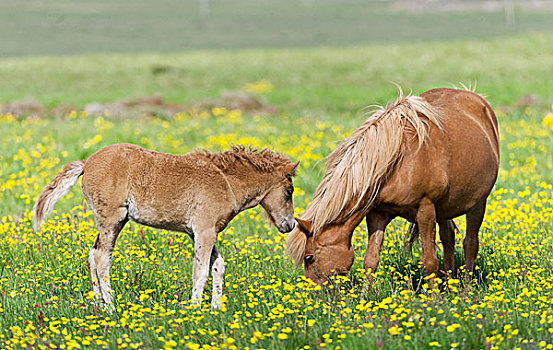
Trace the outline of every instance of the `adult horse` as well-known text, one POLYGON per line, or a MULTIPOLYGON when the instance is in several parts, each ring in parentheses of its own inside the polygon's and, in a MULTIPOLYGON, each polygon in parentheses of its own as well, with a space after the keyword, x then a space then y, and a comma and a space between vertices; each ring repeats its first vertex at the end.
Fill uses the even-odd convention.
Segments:
POLYGON ((467 272, 472 272, 479 247, 478 232, 484 217, 487 198, 496 180, 499 166, 499 141, 497 120, 489 104, 480 96, 470 91, 443 88, 430 90, 418 96, 403 96, 401 90, 396 102, 385 108, 379 108, 326 158, 326 172, 309 205, 288 238, 287 251, 297 265, 304 263, 306 276, 319 284, 324 282, 330 274, 346 274, 353 264, 354 254, 351 244, 353 230, 366 218, 369 238, 364 263, 366 271, 376 271, 386 226, 393 218, 400 216, 417 225, 422 239, 422 262, 427 274, 431 275, 437 273, 438 263, 435 249, 436 221, 440 226, 440 237, 443 245, 445 270, 452 270, 454 262, 454 226, 451 219, 466 213, 467 230, 463 245, 467 272))
POLYGON ((264 208, 273 224, 282 232, 289 232, 294 226, 293 206, 292 201, 293 186, 292 179, 300 162, 293 164, 289 158, 267 149, 259 151, 236 146, 230 151, 213 154, 206 151, 198 151, 183 155, 173 155, 151 151, 132 144, 117 144, 102 148, 85 161, 75 161, 68 164, 43 190, 35 202, 33 221, 35 230, 39 230, 42 222, 52 210, 55 204, 76 182, 82 174, 83 193, 97 220, 99 227, 99 234, 89 253, 89 260, 93 289, 97 298, 103 300, 109 308, 113 308, 113 299, 110 278, 113 248, 120 231, 129 220, 153 227, 188 233, 194 241, 194 250, 192 304, 200 303, 210 268, 213 278, 212 307, 219 307, 224 273, 224 263, 215 245, 217 236, 238 213, 259 204, 264 208))

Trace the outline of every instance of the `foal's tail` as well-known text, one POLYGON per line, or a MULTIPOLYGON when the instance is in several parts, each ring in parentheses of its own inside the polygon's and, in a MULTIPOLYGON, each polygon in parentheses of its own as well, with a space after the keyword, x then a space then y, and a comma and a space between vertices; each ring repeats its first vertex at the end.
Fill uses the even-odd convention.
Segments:
POLYGON ((80 176, 84 174, 84 161, 73 161, 66 165, 62 171, 46 186, 44 188, 38 197, 33 208, 33 228, 36 232, 39 230, 43 221, 52 211, 57 201, 63 197, 76 182, 80 176))

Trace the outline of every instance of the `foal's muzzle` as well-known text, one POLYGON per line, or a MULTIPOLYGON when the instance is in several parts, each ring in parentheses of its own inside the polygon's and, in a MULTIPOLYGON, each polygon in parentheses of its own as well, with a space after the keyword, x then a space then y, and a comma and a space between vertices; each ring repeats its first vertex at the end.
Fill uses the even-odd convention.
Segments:
POLYGON ((280 220, 280 222, 276 225, 278 229, 281 233, 287 233, 291 231, 295 226, 295 220, 293 214, 289 216, 284 218, 280 220))

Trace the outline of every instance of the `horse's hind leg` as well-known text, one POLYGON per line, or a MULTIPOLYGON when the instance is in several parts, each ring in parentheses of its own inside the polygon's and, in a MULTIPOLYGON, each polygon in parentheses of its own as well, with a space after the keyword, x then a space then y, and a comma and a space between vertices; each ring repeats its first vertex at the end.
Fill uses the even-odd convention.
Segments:
MULTIPOLYGON (((416 217, 416 221, 420 231, 422 246, 422 255, 421 259, 427 275, 435 277, 437 272, 438 264, 435 247, 436 221, 436 216, 435 207, 432 201, 426 197, 421 200, 416 217)), ((434 280, 432 277, 429 281, 429 285, 432 289, 434 286, 434 280)))
POLYGON ((443 248, 444 254, 444 270, 447 272, 453 271, 454 265, 454 258, 455 236, 455 223, 451 220, 444 220, 438 222, 439 226, 439 233, 443 248))
POLYGON ((118 236, 121 230, 127 221, 127 209, 124 207, 120 207, 111 211, 110 216, 103 216, 104 211, 99 213, 98 217, 99 225, 99 233, 95 242, 89 253, 89 261, 91 268, 91 274, 93 287, 96 297, 101 297, 104 302, 110 306, 113 302, 112 290, 110 283, 110 274, 112 263, 112 253, 118 236))
POLYGON ((221 304, 220 300, 223 294, 223 286, 224 274, 225 268, 223 259, 219 253, 215 245, 211 253, 211 258, 210 262, 212 277, 213 288, 211 305, 213 309, 219 308, 221 304))
POLYGON ((466 271, 472 275, 474 268, 474 262, 478 254, 479 246, 479 232, 484 216, 486 208, 486 201, 484 200, 469 211, 466 215, 467 229, 465 238, 463 244, 464 250, 466 271))

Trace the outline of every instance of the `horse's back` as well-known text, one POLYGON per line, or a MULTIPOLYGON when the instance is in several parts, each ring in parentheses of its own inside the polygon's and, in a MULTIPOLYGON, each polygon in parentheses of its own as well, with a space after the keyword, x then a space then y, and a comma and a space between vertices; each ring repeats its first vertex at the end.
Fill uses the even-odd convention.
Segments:
POLYGON ((488 196, 496 180, 499 163, 499 150, 496 119, 489 105, 479 96, 469 91, 450 89, 432 89, 420 95, 444 116, 440 128, 430 124, 430 133, 421 148, 416 139, 405 137, 406 142, 403 158, 380 193, 381 201, 404 217, 412 220, 418 209, 418 204, 423 197, 430 198, 435 204, 438 217, 443 218, 455 217, 465 213, 488 196))
POLYGON ((495 114, 490 106, 483 97, 471 91, 445 88, 439 88, 426 91, 420 95, 434 107, 440 109, 447 117, 457 119, 462 122, 468 118, 478 123, 478 125, 485 133, 490 142, 499 156, 499 146, 498 123, 495 114))

